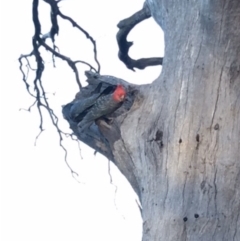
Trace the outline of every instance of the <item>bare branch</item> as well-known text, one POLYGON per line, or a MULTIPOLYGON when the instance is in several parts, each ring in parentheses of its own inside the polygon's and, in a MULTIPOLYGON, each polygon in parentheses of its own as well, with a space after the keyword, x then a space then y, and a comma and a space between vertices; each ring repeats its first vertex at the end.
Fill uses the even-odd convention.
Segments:
POLYGON ((75 64, 80 63, 84 64, 90 67, 90 71, 93 70, 97 73, 98 72, 93 66, 88 63, 84 61, 79 60, 74 62, 75 64))
POLYGON ((29 106, 29 108, 28 109, 20 108, 19 111, 23 110, 29 112, 31 112, 31 107, 32 109, 33 105, 34 107, 37 102, 36 99, 33 104, 29 106))
POLYGON ((87 31, 86 31, 81 27, 71 18, 61 13, 60 10, 59 11, 58 15, 64 19, 65 19, 72 23, 73 27, 76 27, 77 28, 84 33, 87 38, 90 39, 90 40, 92 43, 93 44, 94 58, 97 64, 98 68, 97 67, 97 72, 100 73, 100 69, 101 67, 99 62, 97 58, 97 52, 96 41, 91 37, 87 31))
POLYGON ((80 90, 81 90, 82 86, 80 80, 78 70, 76 66, 76 62, 78 61, 72 61, 70 58, 63 55, 56 51, 48 45, 40 38, 39 39, 40 46, 41 44, 45 49, 49 51, 55 56, 67 62, 70 67, 71 67, 75 74, 76 81, 78 85, 80 90))
MULTIPOLYGON (((55 1, 51 1, 52 15, 52 26, 50 34, 46 34, 41 38, 41 26, 38 15, 38 10, 39 0, 33 0, 32 11, 32 15, 35 32, 32 39, 33 51, 29 54, 25 55, 21 55, 18 60, 20 64, 19 68, 23 75, 23 80, 25 84, 27 90, 30 95, 35 98, 34 102, 26 111, 30 112, 32 107, 36 105, 39 113, 40 119, 40 126, 39 124, 40 131, 35 140, 35 144, 42 132, 44 131, 43 126, 43 119, 42 108, 44 108, 48 113, 52 122, 56 129, 58 133, 60 142, 59 143, 60 147, 64 150, 65 154, 65 161, 68 167, 71 171, 72 175, 77 174, 77 173, 73 171, 67 161, 67 152, 65 148, 62 143, 63 139, 62 135, 68 135, 68 133, 64 133, 58 126, 58 118, 50 106, 47 99, 46 92, 43 86, 42 81, 42 77, 44 69, 44 62, 41 56, 39 49, 42 46, 53 54, 53 58, 54 56, 58 57, 68 62, 72 69, 74 70, 79 88, 81 88, 81 85, 77 69, 74 62, 65 56, 56 51, 58 49, 54 42, 54 37, 59 31, 58 25, 54 7, 57 6, 55 1), (34 95, 30 90, 30 85, 27 80, 29 69, 36 72, 34 80, 33 79, 34 95), (37 66, 37 68, 35 71, 31 66, 28 59, 34 55, 37 66), (50 36, 53 43, 53 49, 45 43, 45 40, 50 36), (23 59, 28 63, 26 65, 27 69, 27 73, 24 72, 23 65, 23 59)), ((54 59, 52 60, 55 65, 54 59)))
POLYGON ((54 43, 54 38, 55 34, 58 34, 59 28, 57 20, 57 16, 59 16, 63 19, 68 21, 73 25, 71 26, 75 27, 83 33, 86 37, 88 39, 92 42, 93 45, 94 59, 97 64, 98 68, 97 72, 100 73, 100 64, 97 58, 97 51, 96 42, 90 34, 85 30, 75 21, 70 17, 63 14, 60 10, 58 6, 58 3, 61 1, 47 0, 43 0, 51 6, 51 15, 52 27, 50 33, 51 33, 51 37, 54 43))
POLYGON ((117 41, 119 48, 118 56, 121 61, 125 64, 127 68, 132 70, 135 71, 134 68, 143 69, 146 67, 151 66, 162 65, 163 59, 164 58, 153 57, 155 58, 144 58, 136 60, 132 59, 128 55, 129 48, 133 45, 133 42, 128 42, 127 40, 127 36, 134 26, 135 26, 142 21, 151 17, 151 13, 147 5, 148 4, 144 4, 143 8, 139 11, 134 14, 130 17, 119 22, 117 26, 118 26, 119 30, 117 34, 117 41))
MULTIPOLYGON (((54 68, 55 66, 55 57, 59 58, 67 62, 72 69, 75 74, 75 78, 78 86, 81 91, 82 87, 79 76, 78 70, 76 65, 80 63, 84 64, 90 67, 90 70, 94 70, 96 72, 100 73, 100 65, 97 58, 97 53, 96 44, 95 40, 91 37, 89 33, 81 27, 71 18, 63 14, 60 10, 58 6, 59 1, 51 0, 45 0, 43 1, 50 5, 51 11, 50 15, 51 21, 51 28, 49 32, 45 34, 41 34, 41 25, 38 14, 39 0, 32 0, 32 18, 34 26, 35 31, 32 39, 33 51, 29 54, 25 55, 21 55, 18 60, 20 64, 19 67, 22 73, 23 77, 23 81, 29 94, 35 99, 34 103, 26 110, 30 112, 32 107, 36 105, 39 113, 40 119, 40 133, 36 136, 35 144, 41 133, 44 131, 43 126, 43 118, 42 109, 45 109, 48 113, 53 124, 56 129, 59 136, 59 144, 65 153, 65 161, 71 172, 73 176, 78 174, 72 170, 67 161, 67 152, 65 148, 62 143, 64 135, 65 137, 71 136, 73 140, 72 134, 65 133, 59 128, 58 123, 58 118, 49 104, 44 87, 42 83, 42 78, 45 66, 43 58, 41 56, 40 49, 41 45, 43 47, 52 54, 52 60, 54 68), (59 31, 58 16, 68 21, 75 27, 83 33, 93 44, 94 58, 98 66, 97 71, 93 66, 88 63, 84 61, 80 60, 73 61, 68 57, 60 53, 59 49, 55 44, 55 38, 59 31), (30 90, 30 85, 27 79, 29 70, 32 70, 36 72, 33 82, 33 94, 30 90), (29 59, 30 57, 34 57, 37 65, 36 71, 31 67, 29 59), (49 46, 46 42, 47 37, 51 39, 53 46, 49 46), (26 61, 26 65, 24 68, 24 62, 22 61, 26 61)), ((75 138, 74 140, 78 142, 75 138)))
POLYGON ((29 53, 31 54, 23 55, 21 55, 18 60, 20 64, 19 67, 20 71, 22 72, 23 78, 24 79, 22 79, 25 84, 27 90, 29 94, 33 97, 35 97, 30 91, 30 86, 28 82, 27 81, 28 72, 27 71, 27 76, 25 73, 23 69, 23 65, 22 60, 24 59, 26 60, 28 64, 26 67, 28 68, 29 65, 30 69, 31 67, 29 63, 28 57, 29 57, 33 56, 33 52, 29 53))

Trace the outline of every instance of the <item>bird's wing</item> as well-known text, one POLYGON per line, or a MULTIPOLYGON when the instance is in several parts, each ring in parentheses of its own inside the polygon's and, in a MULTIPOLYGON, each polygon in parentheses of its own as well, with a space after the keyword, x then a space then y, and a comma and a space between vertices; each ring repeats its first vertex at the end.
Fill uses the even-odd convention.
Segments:
POLYGON ((113 92, 116 87, 117 86, 110 86, 106 88, 101 92, 100 93, 102 85, 101 82, 93 92, 92 96, 91 96, 87 98, 75 101, 71 107, 70 111, 70 115, 72 119, 80 119, 79 115, 84 116, 85 116, 84 112, 94 105, 97 100, 98 99, 103 97, 104 96, 108 95, 113 92))
POLYGON ((110 95, 102 96, 102 97, 97 99, 96 103, 91 107, 85 116, 82 120, 78 125, 81 128, 79 129, 84 129, 84 126, 88 125, 87 124, 87 123, 91 123, 96 120, 113 112, 120 107, 122 103, 119 103, 113 100, 112 95, 111 93, 110 95))

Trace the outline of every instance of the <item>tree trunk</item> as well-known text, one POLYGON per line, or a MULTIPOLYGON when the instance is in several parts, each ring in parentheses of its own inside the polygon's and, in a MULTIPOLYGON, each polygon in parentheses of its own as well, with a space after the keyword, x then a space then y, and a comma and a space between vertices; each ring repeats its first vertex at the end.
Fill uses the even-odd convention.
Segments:
MULTIPOLYGON (((236 241, 240 240, 240 105, 240 0, 232 0, 191 1, 183 0, 148 0, 148 4, 151 14, 164 31, 165 37, 165 53, 162 72, 159 78, 150 85, 141 86, 131 85, 117 78, 87 72, 89 86, 83 89, 76 98, 85 98, 102 82, 104 87, 119 84, 124 85, 128 91, 128 101, 123 104, 123 112, 119 111, 111 126, 100 120, 85 133, 78 132, 76 121, 69 124, 80 139, 112 160, 126 177, 140 198, 142 207, 143 229, 143 241, 170 241, 183 240, 196 241, 200 240, 209 241, 236 241)), ((69 113, 71 106, 76 104, 76 100, 62 108, 66 119, 70 120, 69 113)), ((144 18, 149 16, 148 12, 142 11, 144 18)), ((127 66, 131 68, 128 61, 127 66)))
POLYGON ((143 241, 152 241, 200 240, 209 241, 215 240, 236 241, 240 239, 240 111, 240 0, 189 1, 185 0, 172 1, 168 0, 148 0, 152 15, 158 24, 163 28, 165 36, 165 53, 161 75, 153 84, 139 88, 144 98, 140 106, 129 111, 121 126, 121 135, 122 139, 115 142, 112 149, 116 164, 128 179, 140 197, 142 206, 143 228, 143 241))

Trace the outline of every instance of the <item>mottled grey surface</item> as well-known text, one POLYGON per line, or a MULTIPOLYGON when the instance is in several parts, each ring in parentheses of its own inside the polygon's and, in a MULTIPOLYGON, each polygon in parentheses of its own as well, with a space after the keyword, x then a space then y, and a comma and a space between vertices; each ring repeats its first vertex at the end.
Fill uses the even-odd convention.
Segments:
POLYGON ((139 108, 128 114, 122 125, 121 130, 124 147, 129 155, 129 160, 134 163, 134 171, 141 193, 142 211, 144 226, 143 241, 156 241, 160 240, 169 241, 183 240, 194 241, 202 240, 207 241, 219 241, 240 240, 240 113, 240 0, 191 1, 183 0, 148 0, 148 4, 157 23, 163 27, 165 38, 165 53, 161 75, 154 83, 143 90, 144 100, 139 108))
POLYGON ((138 93, 131 108, 121 114, 113 128, 112 133, 106 126, 102 126, 102 132, 109 141, 106 146, 102 141, 97 143, 104 146, 107 157, 109 152, 113 155, 112 159, 129 181, 139 196, 142 204, 143 228, 143 241, 240 241, 240 235, 240 61, 240 0, 204 0, 200 1, 176 0, 148 0, 147 2, 155 20, 164 29, 165 45, 165 53, 161 76, 150 85, 136 87, 138 93))

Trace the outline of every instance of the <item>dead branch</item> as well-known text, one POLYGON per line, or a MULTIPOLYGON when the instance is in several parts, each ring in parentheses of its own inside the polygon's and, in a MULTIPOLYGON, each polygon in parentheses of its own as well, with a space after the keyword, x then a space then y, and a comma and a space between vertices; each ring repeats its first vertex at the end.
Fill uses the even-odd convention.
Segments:
MULTIPOLYGON (((40 51, 41 47, 50 52, 53 57, 53 64, 55 65, 54 58, 58 58, 67 62, 74 72, 76 80, 80 90, 77 94, 75 100, 65 105, 62 111, 65 118, 68 122, 74 134, 78 139, 102 154, 115 163, 118 167, 125 175, 129 180, 135 191, 139 194, 138 182, 134 170, 134 165, 128 153, 126 148, 120 148, 118 153, 120 153, 125 161, 120 163, 113 153, 114 148, 118 148, 119 144, 112 146, 118 142, 122 147, 124 144, 121 137, 120 127, 127 113, 135 102, 135 98, 138 91, 138 87, 123 80, 112 76, 100 75, 100 65, 97 59, 96 44, 92 37, 71 18, 62 14, 57 5, 59 1, 51 0, 43 0, 51 6, 51 21, 52 25, 49 33, 42 35, 41 30, 41 24, 38 15, 39 0, 33 0, 32 11, 33 22, 35 31, 32 40, 33 49, 31 53, 27 55, 22 55, 19 57, 20 69, 23 75, 23 80, 27 90, 31 96, 35 99, 34 103, 38 110, 40 118, 40 132, 38 136, 44 131, 43 126, 43 118, 42 109, 46 110, 59 136, 59 144, 65 153, 65 162, 71 171, 72 175, 77 174, 72 170, 67 161, 67 151, 62 143, 64 137, 71 135, 62 131, 58 125, 58 118, 49 104, 42 81, 45 65, 40 51), (90 127, 84 130, 80 131, 78 126, 80 116, 72 116, 71 108, 79 104, 83 100, 89 98, 94 94, 106 94, 105 89, 108 93, 115 90, 118 84, 123 85, 127 92, 126 98, 120 107, 106 117, 97 119, 90 127), (59 27, 57 19, 58 16, 70 22, 76 28, 84 33, 87 38, 93 43, 94 53, 94 57, 98 67, 96 68, 81 60, 74 61, 67 56, 60 53, 58 48, 55 44, 55 38, 59 31, 59 27), (26 62, 27 71, 31 70, 30 61, 30 57, 35 57, 37 67, 35 73, 35 77, 33 81, 33 91, 30 87, 28 80, 23 68, 25 60, 26 62), (88 86, 82 87, 79 77, 78 70, 76 66, 79 62, 90 67, 90 71, 86 71, 88 86), (49 46, 46 42, 47 37, 51 39, 53 46, 49 46)), ((137 23, 141 21, 147 15, 142 13, 136 15, 134 24, 127 32, 137 23)), ((146 63, 153 61, 147 59, 135 61, 141 68, 146 67, 146 63)), ((125 26, 126 21, 121 21, 119 26, 126 29, 125 26)), ((127 35, 122 31, 123 36, 125 36, 125 41, 127 35)))
POLYGON ((63 139, 63 135, 68 136, 69 134, 64 132, 59 128, 58 123, 58 118, 55 114, 53 110, 50 106, 48 100, 46 96, 46 92, 42 83, 42 78, 45 66, 44 61, 41 55, 40 48, 43 47, 52 54, 53 62, 55 68, 55 57, 59 58, 67 62, 72 69, 75 74, 76 81, 80 90, 82 88, 77 67, 76 68, 76 64, 81 63, 89 66, 91 70, 98 72, 100 71, 100 65, 97 59, 97 55, 96 44, 94 40, 87 31, 82 28, 71 18, 63 14, 59 9, 58 4, 61 1, 49 0, 45 0, 43 1, 50 5, 51 11, 51 28, 49 33, 42 35, 41 30, 41 23, 40 23, 38 10, 39 4, 39 0, 33 0, 32 5, 32 19, 34 26, 35 31, 32 40, 33 49, 29 54, 21 55, 18 60, 19 60, 19 68, 22 73, 23 77, 23 81, 28 92, 35 100, 33 105, 31 105, 28 109, 29 112, 33 106, 36 106, 38 110, 40 118, 40 133, 37 135, 36 140, 44 130, 43 127, 43 118, 42 109, 45 109, 48 113, 53 124, 56 129, 59 136, 59 144, 65 153, 65 161, 72 173, 78 175, 71 168, 67 162, 67 151, 62 143, 63 139), (97 70, 92 66, 84 61, 79 60, 73 61, 68 57, 60 53, 58 48, 55 44, 55 38, 59 31, 59 27, 57 19, 58 16, 72 23, 72 25, 82 32, 92 42, 93 46, 94 58, 97 64, 97 70), (29 69, 36 72, 35 77, 33 81, 33 91, 28 80, 28 75, 29 69), (36 64, 37 66, 36 70, 33 69, 30 64, 30 57, 35 57, 36 64), (46 38, 51 38, 52 43, 54 47, 50 47, 46 42, 46 38), (25 69, 24 68, 24 61, 26 62, 25 69))
POLYGON ((143 58, 136 60, 132 59, 128 54, 130 48, 133 44, 133 42, 131 42, 127 41, 127 36, 132 29, 133 28, 142 21, 151 17, 151 13, 146 3, 145 3, 142 9, 134 14, 130 17, 123 20, 119 22, 117 26, 119 30, 116 37, 119 48, 118 56, 121 61, 125 64, 128 69, 135 71, 134 68, 143 69, 149 66, 151 66, 162 65, 163 59, 163 58, 154 57, 152 58, 143 58))

